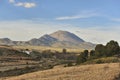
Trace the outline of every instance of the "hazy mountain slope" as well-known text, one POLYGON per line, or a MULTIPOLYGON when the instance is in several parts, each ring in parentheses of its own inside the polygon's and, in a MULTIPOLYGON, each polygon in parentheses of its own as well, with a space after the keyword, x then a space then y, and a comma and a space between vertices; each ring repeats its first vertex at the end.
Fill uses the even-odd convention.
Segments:
POLYGON ((80 43, 85 41, 83 40, 74 34, 66 31, 58 30, 60 31, 57 31, 49 35, 59 40, 60 41, 65 41, 75 43, 80 43))
POLYGON ((0 44, 3 45, 25 45, 40 46, 46 46, 55 47, 70 48, 79 48, 88 49, 92 49, 96 46, 94 44, 86 42, 82 39, 80 38, 76 35, 67 31, 64 31, 61 30, 57 31, 53 33, 52 32, 49 36, 48 34, 44 35, 41 37, 37 39, 38 38, 34 38, 28 41, 13 41, 7 38, 1 39, 0 40, 0 44))
POLYGON ((3 45, 13 45, 15 43, 11 42, 13 41, 8 38, 1 38, 0 40, 0 44, 3 45))
POLYGON ((47 45, 50 45, 57 41, 57 39, 52 37, 49 35, 45 35, 41 37, 40 36, 39 40, 47 45))
POLYGON ((38 39, 35 38, 30 40, 30 41, 27 42, 31 45, 44 46, 51 46, 52 44, 53 43, 57 41, 58 40, 48 35, 44 35, 38 39))

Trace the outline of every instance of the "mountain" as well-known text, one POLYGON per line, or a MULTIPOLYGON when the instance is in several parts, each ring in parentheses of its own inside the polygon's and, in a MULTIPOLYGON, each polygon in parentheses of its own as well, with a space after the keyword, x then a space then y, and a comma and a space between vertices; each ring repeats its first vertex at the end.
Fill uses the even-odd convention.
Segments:
POLYGON ((25 45, 40 46, 46 46, 55 47, 70 48, 78 48, 89 49, 93 49, 95 46, 96 45, 88 42, 87 42, 80 38, 76 35, 70 32, 66 31, 58 30, 60 31, 57 31, 53 33, 44 35, 39 38, 34 38, 28 41, 13 41, 7 38, 0 39, 0 44, 3 45, 25 45))
POLYGON ((52 44, 53 43, 57 41, 57 39, 52 37, 51 36, 46 34, 47 35, 44 35, 38 39, 35 38, 30 40, 30 41, 27 42, 31 45, 44 46, 51 46, 52 44))
POLYGON ((59 40, 60 41, 64 41, 68 42, 77 43, 86 42, 74 34, 66 31, 64 31, 60 30, 55 32, 51 34, 50 35, 50 36, 59 40))
POLYGON ((0 44, 3 45, 13 45, 12 39, 11 41, 9 38, 3 38, 1 39, 0 40, 0 44))

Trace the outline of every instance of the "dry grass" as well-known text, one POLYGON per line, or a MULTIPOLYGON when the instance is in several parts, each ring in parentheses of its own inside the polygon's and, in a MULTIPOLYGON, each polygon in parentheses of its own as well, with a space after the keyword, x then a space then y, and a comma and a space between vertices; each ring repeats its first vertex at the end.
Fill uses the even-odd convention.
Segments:
POLYGON ((56 68, 49 70, 35 72, 26 74, 19 76, 9 78, 3 79, 0 80, 113 80, 115 76, 117 76, 118 75, 120 71, 120 67, 118 63, 111 63, 109 64, 99 64, 89 65, 85 65, 72 67, 62 68, 64 67, 60 68, 56 68))
MULTIPOLYGON (((57 51, 62 52, 63 48, 53 47, 39 46, 11 46, 15 49, 27 49, 40 51, 49 50, 53 51, 57 51)), ((83 49, 77 48, 79 49, 75 48, 76 49, 71 48, 67 48, 67 51, 70 52, 81 52, 85 49, 83 49)))

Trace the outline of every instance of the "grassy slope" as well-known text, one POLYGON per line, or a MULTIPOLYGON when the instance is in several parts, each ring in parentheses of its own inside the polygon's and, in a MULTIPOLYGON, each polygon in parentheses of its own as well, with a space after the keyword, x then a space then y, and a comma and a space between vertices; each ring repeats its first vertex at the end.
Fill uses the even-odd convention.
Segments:
POLYGON ((40 71, 26 74, 19 76, 8 78, 3 80, 113 80, 115 76, 117 76, 118 75, 120 71, 120 67, 118 63, 111 63, 109 64, 102 64, 86 65, 78 66, 70 67, 62 68, 64 67, 59 68, 55 68, 50 70, 40 71))
POLYGON ((105 63, 114 63, 119 62, 120 58, 119 60, 117 57, 102 57, 104 58, 92 59, 94 60, 89 60, 82 64, 95 64, 98 63, 96 64, 105 63))

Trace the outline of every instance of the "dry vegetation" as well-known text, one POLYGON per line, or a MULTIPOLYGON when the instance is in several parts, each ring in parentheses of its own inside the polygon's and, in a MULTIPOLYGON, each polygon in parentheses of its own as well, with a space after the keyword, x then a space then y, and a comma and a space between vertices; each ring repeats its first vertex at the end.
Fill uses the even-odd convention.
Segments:
POLYGON ((111 63, 109 64, 100 64, 86 65, 78 66, 70 67, 62 68, 64 67, 58 68, 56 68, 48 70, 35 72, 26 74, 19 76, 8 78, 0 79, 3 80, 113 80, 115 77, 116 76, 118 75, 120 71, 120 67, 118 63, 111 63))
MULTIPOLYGON (((27 49, 41 51, 48 50, 55 51, 62 52, 62 49, 64 48, 53 47, 39 46, 13 46, 14 49, 27 49)), ((70 52, 78 52, 78 53, 83 51, 84 49, 79 48, 77 49, 78 48, 72 49, 74 48, 70 49, 72 48, 67 48, 67 51, 70 52)))

